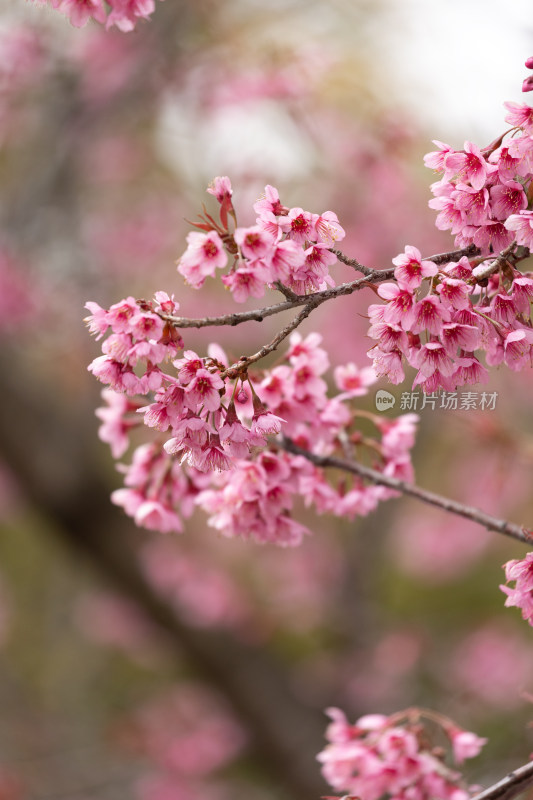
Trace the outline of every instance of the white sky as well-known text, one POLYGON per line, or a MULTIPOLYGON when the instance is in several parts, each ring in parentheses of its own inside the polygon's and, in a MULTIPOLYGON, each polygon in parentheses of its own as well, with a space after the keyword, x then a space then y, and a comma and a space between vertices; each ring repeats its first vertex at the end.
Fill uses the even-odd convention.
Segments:
POLYGON ((502 103, 505 99, 533 103, 533 95, 521 93, 522 81, 529 73, 524 66, 525 59, 533 54, 533 0, 392 0, 390 9, 381 16, 380 31, 375 31, 376 36, 381 36, 380 50, 384 67, 388 67, 395 81, 403 86, 410 107, 434 132, 434 138, 443 139, 454 135, 472 139, 493 138, 502 130, 503 112, 502 103))

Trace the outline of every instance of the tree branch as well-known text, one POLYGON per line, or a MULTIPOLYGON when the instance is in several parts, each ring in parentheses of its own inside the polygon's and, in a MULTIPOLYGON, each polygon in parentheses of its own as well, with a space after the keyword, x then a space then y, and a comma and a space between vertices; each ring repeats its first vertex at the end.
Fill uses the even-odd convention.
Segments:
POLYGON ((533 761, 532 761, 510 772, 507 776, 488 788, 474 796, 471 800, 511 800, 533 784, 533 761))
MULTIPOLYGON (((463 256, 472 256, 479 255, 481 251, 473 243, 467 247, 422 258, 426 261, 431 261, 438 265, 444 264, 454 260, 459 259, 463 256)), ((342 251, 331 249, 332 253, 337 256, 338 260, 347 265, 352 267, 363 274, 370 276, 377 272, 381 274, 387 274, 387 279, 393 278, 394 269, 384 270, 376 270, 360 264, 357 259, 347 257, 342 251)))
MULTIPOLYGON (((214 326, 234 326, 249 321, 256 321, 261 322, 265 318, 303 305, 312 304, 311 310, 324 302, 339 296, 350 294, 368 285, 390 280, 394 277, 394 268, 381 270, 364 266, 354 258, 350 259, 339 250, 331 250, 341 262, 353 267, 363 273, 364 277, 348 283, 344 283, 332 288, 306 295, 297 295, 278 281, 274 286, 287 297, 286 301, 257 309, 212 317, 196 318, 181 317, 169 314, 160 314, 162 319, 177 328, 200 328, 214 326)), ((437 265, 442 264, 465 255, 470 256, 479 254, 479 250, 474 244, 460 250, 456 250, 430 256, 423 259, 432 261, 437 265)), ((498 259, 502 256, 509 254, 505 250, 498 259)))
POLYGON ((530 253, 528 248, 522 247, 517 247, 516 241, 513 241, 508 247, 501 251, 499 255, 488 261, 484 267, 481 267, 481 263, 487 259, 480 260, 480 266, 475 271, 475 278, 478 283, 488 278, 500 269, 510 265, 514 266, 521 261, 529 257, 530 253))
MULTIPOLYGON (((332 250, 339 260, 355 268, 363 273, 364 277, 351 282, 341 284, 335 287, 306 295, 297 295, 278 281, 275 285, 288 299, 284 302, 279 303, 259 309, 219 316, 193 319, 166 314, 160 314, 161 318, 177 328, 199 328, 211 326, 235 326, 247 321, 261 321, 265 318, 303 305, 304 309, 267 344, 251 356, 244 356, 221 373, 221 377, 234 379, 248 367, 275 350, 282 341, 316 308, 323 303, 337 297, 350 294, 369 285, 392 279, 394 275, 394 268, 386 270, 378 270, 364 266, 355 259, 349 259, 340 251, 332 250)), ((427 258, 437 264, 441 264, 465 255, 474 255, 480 252, 474 244, 462 249, 434 255, 427 258)), ((514 242, 489 265, 487 274, 494 272, 511 256, 516 246, 514 242)))
POLYGON ((348 283, 344 283, 332 288, 306 295, 292 295, 293 299, 259 309, 229 314, 216 317, 209 317, 193 319, 166 314, 160 314, 161 318, 177 328, 199 328, 211 326, 234 326, 247 321, 262 321, 264 317, 270 316, 304 305, 311 305, 311 310, 327 301, 343 295, 348 295, 368 285, 390 279, 393 275, 393 270, 372 270, 368 276, 348 283))
POLYGON ((319 456, 301 448, 291 440, 284 437, 282 441, 282 447, 290 453, 303 456, 317 466, 334 468, 357 475, 377 485, 382 485, 406 495, 413 497, 424 503, 435 506, 443 510, 473 521, 488 529, 529 544, 533 543, 533 533, 524 527, 492 516, 474 507, 468 506, 401 480, 387 476, 378 471, 354 461, 349 461, 330 456, 319 456))

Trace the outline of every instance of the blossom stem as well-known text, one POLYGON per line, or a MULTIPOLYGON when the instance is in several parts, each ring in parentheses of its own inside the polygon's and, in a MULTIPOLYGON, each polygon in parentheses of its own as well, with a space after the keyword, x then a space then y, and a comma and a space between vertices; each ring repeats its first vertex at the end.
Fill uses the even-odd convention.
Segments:
POLYGON ((331 467, 357 475, 375 484, 385 486, 401 493, 415 498, 425 503, 475 522, 489 530, 497 532, 528 544, 533 543, 533 532, 520 525, 501 519, 492 516, 475 507, 468 506, 446 497, 424 489, 396 478, 387 476, 378 471, 352 460, 348 461, 331 456, 324 456, 316 455, 300 447, 285 436, 280 444, 284 449, 294 454, 303 456, 319 467, 331 467))
POLYGON ((498 782, 474 796, 471 800, 510 800, 525 791, 525 789, 533 784, 533 761, 532 761, 514 770, 498 782))

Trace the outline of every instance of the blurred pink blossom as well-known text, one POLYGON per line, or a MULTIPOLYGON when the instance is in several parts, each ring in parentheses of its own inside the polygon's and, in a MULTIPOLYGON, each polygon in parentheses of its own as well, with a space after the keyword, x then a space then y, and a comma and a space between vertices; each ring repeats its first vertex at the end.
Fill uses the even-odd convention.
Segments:
POLYGON ((522 637, 498 621, 488 623, 465 636, 452 653, 447 671, 450 684, 455 690, 459 689, 481 702, 484 708, 488 705, 497 709, 512 710, 523 704, 521 690, 531 687, 531 678, 533 666, 533 648, 526 643, 522 637))

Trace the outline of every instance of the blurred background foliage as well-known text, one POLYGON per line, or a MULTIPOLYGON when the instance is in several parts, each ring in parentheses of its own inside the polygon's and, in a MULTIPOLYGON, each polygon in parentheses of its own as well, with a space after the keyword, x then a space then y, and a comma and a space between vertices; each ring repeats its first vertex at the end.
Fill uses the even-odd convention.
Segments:
MULTIPOLYGON (((0 445, 0 799, 208 800, 317 797, 326 790, 314 757, 323 744, 324 707, 339 704, 350 717, 422 704, 450 715, 462 726, 490 739, 485 754, 467 769, 469 780, 486 784, 526 759, 530 751, 533 644, 517 613, 503 609, 501 563, 523 555, 523 548, 453 517, 399 499, 350 524, 322 518, 307 520, 315 535, 293 552, 219 538, 198 513, 181 537, 136 531, 107 497, 120 483, 107 450, 96 438, 99 390, 85 369, 98 350, 83 326, 83 304, 90 298, 107 307, 127 294, 150 298, 158 288, 175 293, 185 316, 200 316, 232 307, 227 294, 210 285, 198 294, 183 286, 173 266, 213 176, 230 174, 241 225, 253 222, 252 205, 268 182, 278 187, 283 203, 316 211, 335 210, 347 232, 344 251, 370 266, 386 266, 409 243, 427 254, 450 248, 427 207, 429 175, 420 164, 432 136, 404 109, 392 76, 375 56, 380 27, 387 24, 388 0, 286 0, 267 4, 246 0, 165 0, 152 18, 127 35, 92 25, 78 31, 49 7, 4 0, 0 18, 0 177, 5 190, 0 245, 0 316, 2 395, 0 445)), ((486 390, 499 393, 494 412, 423 410, 414 461, 418 484, 526 524, 532 517, 531 374, 495 374, 486 390)), ((334 365, 349 360, 366 365, 365 307, 372 299, 362 293, 318 310, 304 330, 320 329, 334 365)), ((273 323, 224 331, 219 341, 235 356, 270 339, 273 323)), ((186 344, 200 350, 211 339, 201 331, 186 344)), ((339 282, 351 272, 338 264, 339 282)), ((361 406, 372 410, 373 394, 361 406)))

